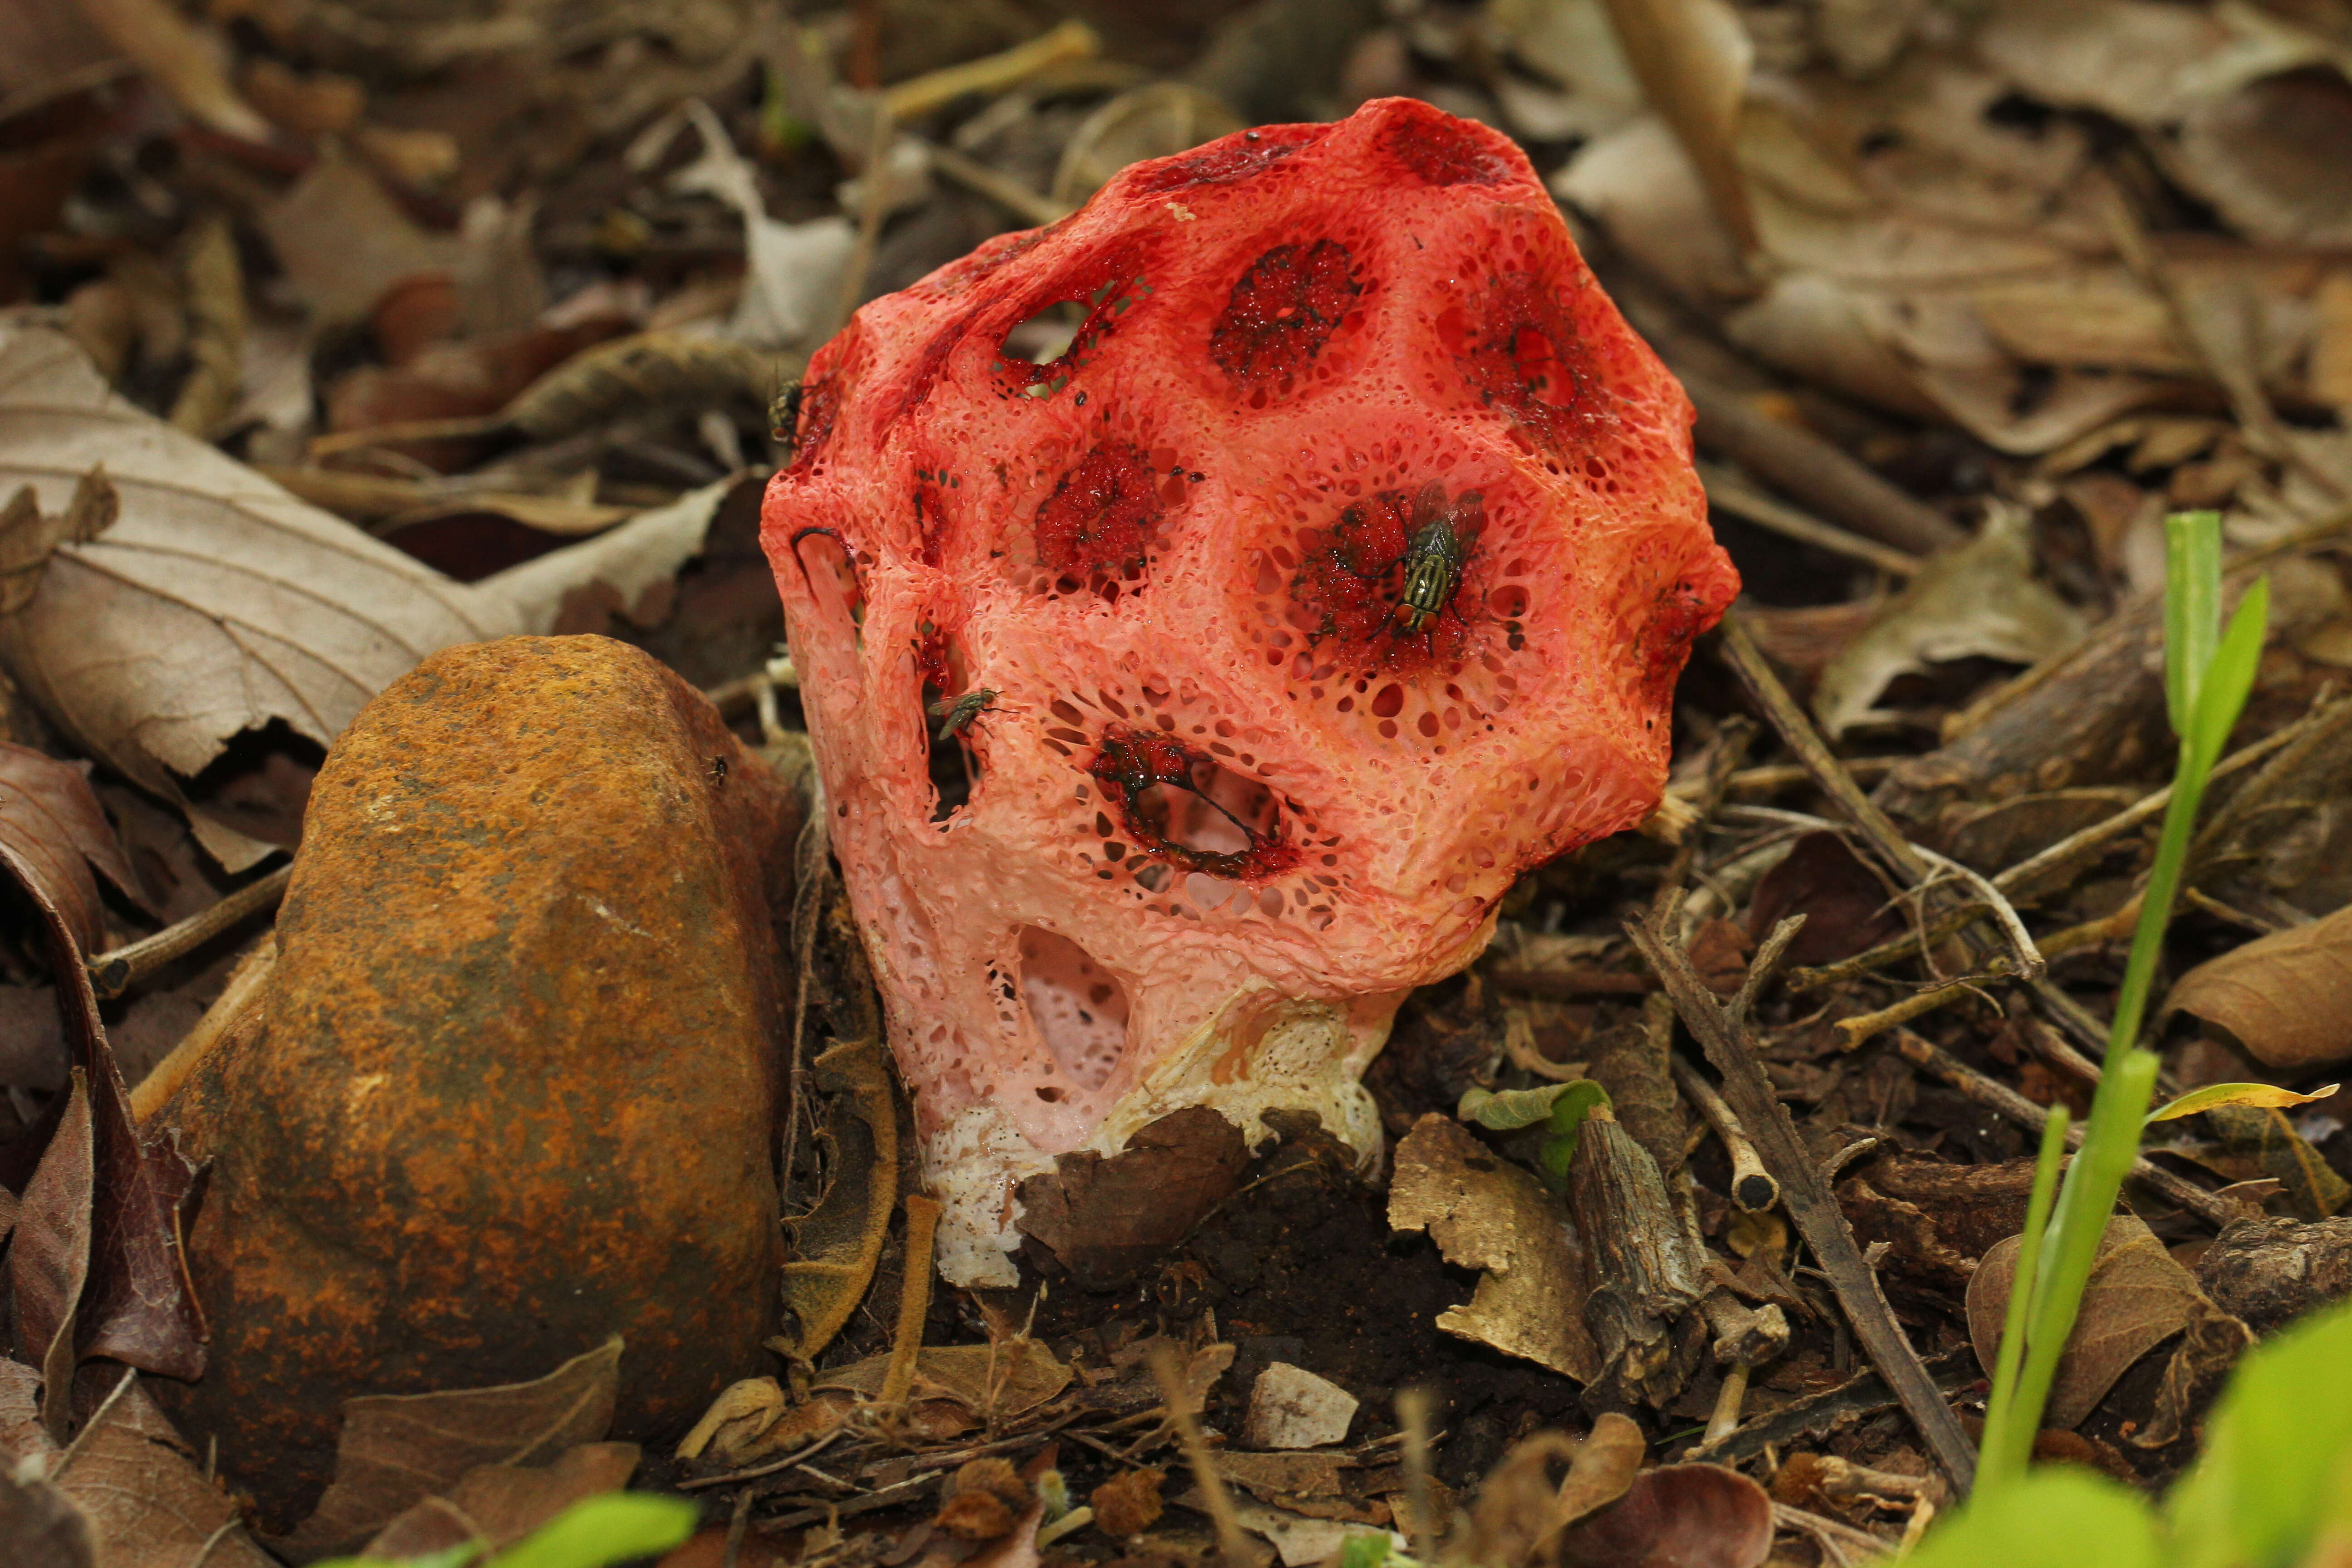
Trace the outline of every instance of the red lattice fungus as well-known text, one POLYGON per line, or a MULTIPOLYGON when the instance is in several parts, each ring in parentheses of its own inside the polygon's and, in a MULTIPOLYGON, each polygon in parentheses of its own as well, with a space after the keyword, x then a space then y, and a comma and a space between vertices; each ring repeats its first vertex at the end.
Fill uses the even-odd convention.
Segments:
POLYGON ((1595 285, 1525 158, 1500 135, 1409 100, 1380 100, 1339 124, 1265 128, 1124 172, 1077 214, 1046 230, 1001 237, 905 291, 871 303, 811 363, 793 463, 772 483, 764 516, 841 859, 923 1126, 934 1186, 950 1202, 941 1259, 953 1279, 1007 1280, 1015 1180, 1082 1146, 1115 1152, 1136 1128, 1176 1108, 1206 1102, 1253 1131, 1266 1110, 1302 1106, 1372 1158, 1379 1121, 1356 1080, 1406 990, 1459 969, 1484 945, 1496 900, 1529 865, 1635 821, 1654 805, 1667 763, 1669 696, 1692 639, 1721 614, 1737 579, 1707 531, 1683 394, 1595 285), (1055 311, 1079 325, 1058 354, 1034 326, 1055 311))

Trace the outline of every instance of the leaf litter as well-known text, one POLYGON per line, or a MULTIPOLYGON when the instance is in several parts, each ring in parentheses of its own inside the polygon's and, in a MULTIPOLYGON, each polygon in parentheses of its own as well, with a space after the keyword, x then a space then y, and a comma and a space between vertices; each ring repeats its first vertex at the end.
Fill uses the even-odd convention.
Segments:
MULTIPOLYGON (((1486 1568, 1549 1534, 1561 1561, 1854 1561, 1893 1548, 1937 1467, 1877 1372, 1856 1354, 1851 1303, 1731 1201, 1742 1183, 1721 1122, 1666 1068, 1681 1041, 1619 928, 1664 879, 1693 889, 1680 933, 1719 993, 1743 1000, 1769 1080, 1838 1202, 1905 1333, 1948 1390, 1982 1344, 2030 1116, 2081 1101, 2163 781, 2145 600, 2168 508, 2214 505, 2280 603, 2239 785, 2218 793, 2175 925, 2163 1037, 2179 1118, 2153 1129, 2138 1230, 2101 1266, 2071 1440, 2095 1463, 2160 1482, 2182 1464, 2219 1378, 2255 1335, 2347 1289, 2336 962, 2347 883, 2343 410, 2352 402, 2342 170, 2307 157, 2348 102, 2341 41, 2312 8, 1496 1, 1477 7, 1268 1, 1208 20, 907 1, 795 16, 724 5, 616 20, 490 6, 480 20, 358 24, 339 7, 227 27, 155 6, 34 7, 55 46, 9 50, 0 207, 30 240, 0 266, 0 843, 28 895, 0 937, 12 1017, 56 1016, 59 1058, 7 1058, 0 1183, 15 1315, 10 1443, 49 1444, 0 1499, 0 1537, 16 1558, 266 1562, 235 1507, 121 1373, 190 1376, 204 1321, 174 1271, 187 1164, 140 1124, 109 1033, 133 1037, 124 1007, 190 986, 190 1016, 267 915, 197 944, 102 1004, 80 984, 83 961, 196 912, 293 845, 318 757, 374 694, 441 647, 517 632, 615 633, 717 695, 746 741, 790 751, 798 714, 780 619, 744 521, 782 398, 844 308, 1051 218, 1126 162, 1252 122, 1333 118, 1378 91, 1418 96, 1512 131, 1571 209, 1603 284, 1693 389, 1717 524, 1748 580, 1746 616, 1827 735, 1782 729, 1658 838, 1622 838, 1528 870, 1466 975, 1408 1000, 1371 1082, 1393 1164, 1371 1182, 1291 1126, 1255 1151, 1171 1137, 1055 1172, 1031 1208, 1026 1290, 935 1293, 905 1347, 898 1142, 867 976, 839 889, 808 902, 782 1174, 802 1215, 789 1316, 794 1356, 740 1370, 698 1458, 665 1434, 636 1481, 721 1499, 707 1540, 795 1561, 1202 1560, 1215 1528, 1145 1366, 1164 1344, 1267 1558, 1394 1532, 1441 1555, 1435 1519, 1476 1530, 1486 1568), (1579 1276, 1599 1248, 1539 1175, 1551 1106, 1573 1079, 1602 1079, 1660 1180, 1646 1256, 1679 1257, 1698 1294, 1659 1316, 1686 1379, 1600 1415, 1579 1276), (1282 1367, 1357 1401, 1342 1436, 1304 1454, 1238 1448, 1252 1391, 1282 1367), (1980 875, 2047 956, 2039 981, 2003 969, 1982 889, 1957 879, 1903 899, 1905 844, 1980 875), (1725 1303, 1772 1308, 1790 1331, 1724 1359, 1725 1303), (1927 1000, 1903 1026, 1944 1055, 1834 1026, 1927 1000), (1703 1440, 1790 1498, 1674 1462, 1703 1440), (1789 974, 1757 973, 1753 945, 1803 914, 1789 974), (109 1472, 135 1506, 98 1508, 73 1480, 109 1472), (561 40, 539 88, 517 51, 561 40)), ((350 1545, 515 1538, 557 1500, 625 1483, 635 1467, 585 1417, 523 1456, 509 1431, 419 1458, 422 1485, 330 1521, 350 1545)), ((1686 756, 1744 705, 1702 651, 1677 717, 1686 756)))

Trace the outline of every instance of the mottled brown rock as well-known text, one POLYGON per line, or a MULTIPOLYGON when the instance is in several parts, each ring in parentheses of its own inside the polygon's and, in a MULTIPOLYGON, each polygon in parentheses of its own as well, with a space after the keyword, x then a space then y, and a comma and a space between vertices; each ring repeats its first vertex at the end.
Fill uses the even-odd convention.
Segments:
POLYGON ((2197 1262, 2199 1280, 2216 1303, 2262 1333, 2273 1332, 2305 1313, 2352 1296, 2352 1218, 2341 1217, 2308 1222, 2276 1217, 2242 1221, 2226 1227, 2197 1262))
POLYGON ((278 931, 279 952, 256 1026, 231 1034, 158 1115, 215 1167, 189 1244, 191 1268, 213 1326, 211 1371, 171 1401, 196 1441, 217 1436, 221 1470, 282 1531, 310 1510, 330 1475, 344 1398, 479 1386, 535 1378, 618 1332, 625 1342, 613 1436, 657 1442, 683 1429, 722 1386, 753 1368, 776 1301, 777 1197, 771 1168, 783 973, 772 921, 790 892, 762 868, 787 866, 798 807, 737 743, 705 700, 645 654, 599 637, 478 644, 438 654, 373 700, 338 742, 319 774, 278 931))

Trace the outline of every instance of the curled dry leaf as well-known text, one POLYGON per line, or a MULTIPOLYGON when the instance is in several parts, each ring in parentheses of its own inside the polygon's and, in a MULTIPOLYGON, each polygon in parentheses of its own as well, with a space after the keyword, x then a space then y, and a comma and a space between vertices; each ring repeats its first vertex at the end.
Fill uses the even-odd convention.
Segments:
POLYGON ((125 897, 144 907, 147 899, 88 781, 87 765, 63 762, 26 747, 0 743, 0 844, 11 870, 33 882, 58 910, 85 955, 104 946, 102 913, 93 868, 125 897))
POLYGON ((2034 576, 2034 549, 2024 514, 2000 507, 1974 541, 1930 562, 1822 670, 1813 696, 1814 711, 1833 736, 1872 720, 1891 717, 1874 707, 1889 682, 1901 674, 1923 671, 1932 663, 1980 656, 2030 666, 2079 638, 2085 625, 2081 614, 2034 576))
POLYGON ((71 1088, 39 1139, 23 1140, 7 1152, 16 1161, 38 1157, 28 1177, 12 1169, 9 1184, 22 1183, 24 1198, 8 1261, 16 1298, 16 1339, 39 1363, 48 1391, 44 1417, 53 1432, 63 1432, 73 1367, 83 1357, 105 1356, 179 1379, 199 1378, 205 1368, 205 1326, 188 1279, 179 1241, 195 1173, 169 1132, 143 1133, 131 1116, 128 1093, 106 1038, 80 947, 48 890, 3 840, 0 858, 23 883, 41 921, 71 1060, 71 1088))
POLYGON ((870 1284, 898 1199, 898 1122, 887 1057, 877 1039, 839 1042, 814 1059, 809 1076, 814 1090, 830 1098, 825 1142, 830 1153, 826 1187, 814 1208, 793 1222, 793 1257, 782 1268, 783 1304, 793 1320, 787 1333, 772 1342, 787 1356, 812 1360, 845 1325, 870 1284))
POLYGON ((299 1559, 354 1549, 411 1509, 484 1466, 522 1467, 549 1464, 572 1448, 601 1439, 612 1419, 617 1395, 623 1343, 618 1336, 532 1381, 490 1387, 409 1395, 364 1395, 346 1400, 333 1477, 313 1512, 278 1543, 299 1559))
POLYGON ((1389 1201, 1389 1223, 1397 1230, 1427 1230, 1449 1263, 1485 1270, 1471 1302, 1439 1314, 1437 1327, 1589 1384, 1597 1373, 1600 1361, 1580 1310, 1588 1290, 1580 1248, 1559 1205, 1532 1174, 1496 1155, 1457 1121, 1431 1112, 1398 1144, 1389 1201))
MULTIPOLYGON (((2195 1277, 2172 1258, 2143 1221, 2126 1214, 2109 1220, 2075 1324, 2059 1364, 2043 1418, 2045 1426, 2071 1429, 2086 1417, 2126 1370, 2146 1352, 2187 1328, 2200 1307, 2210 1306, 2195 1277)), ((1994 1366, 2021 1240, 2012 1235, 1989 1249, 1969 1282, 1966 1300, 1971 1339, 1981 1367, 1994 1366)))
MULTIPOLYGON (((58 507, 101 467, 119 511, 107 527, 63 536, 41 524, 47 553, 27 563, 0 536, 0 570, 38 568, 37 590, 13 614, 0 614, 0 658, 41 710, 84 751, 156 794, 186 805, 184 785, 220 756, 236 735, 278 723, 324 747, 376 692, 441 647, 553 627, 571 596, 598 586, 632 607, 694 553, 727 483, 707 488, 582 544, 551 553, 477 584, 458 584, 285 491, 207 444, 173 429, 115 395, 68 337, 37 326, 0 329, 0 489, 30 488, 42 506, 58 507)), ((246 869, 271 849, 218 816, 193 812, 199 838, 230 870, 246 869)))
POLYGON ((2318 1069, 2352 1060, 2352 906, 2324 919, 2264 935, 2191 969, 2174 984, 2166 1000, 2167 1010, 2182 1011, 2227 1029, 2263 1065, 2286 1074, 2318 1069))
POLYGON ((1565 1568, 1759 1568, 1770 1553, 1774 1529, 1771 1500, 1760 1486, 1738 1471, 1707 1463, 1664 1466, 1638 1475, 1619 1502, 1570 1530, 1560 1540, 1558 1562, 1565 1568))
POLYGON ((2213 1083, 2179 1097, 2149 1114, 2147 1120, 2153 1122, 2180 1119, 2221 1107, 2250 1107, 2259 1109, 2286 1109, 2328 1099, 2339 1091, 2341 1085, 2331 1084, 2305 1094, 2266 1083, 2252 1082, 2213 1083))

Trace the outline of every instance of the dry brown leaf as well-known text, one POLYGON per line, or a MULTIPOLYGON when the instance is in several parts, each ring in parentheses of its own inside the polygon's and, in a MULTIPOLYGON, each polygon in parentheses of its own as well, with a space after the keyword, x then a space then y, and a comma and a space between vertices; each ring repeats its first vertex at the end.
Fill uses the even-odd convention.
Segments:
MULTIPOLYGON (((1011 1420, 1057 1396, 1071 1383, 1072 1372, 1041 1343, 1022 1339, 995 1345, 925 1347, 918 1357, 914 1385, 915 1399, 951 1401, 978 1415, 1011 1420)), ((819 1390, 841 1390, 871 1398, 880 1394, 890 1358, 886 1352, 824 1375, 814 1386, 819 1390)))
POLYGON ((278 1543, 283 1550, 304 1557, 351 1551, 423 1500, 451 1487, 478 1467, 546 1464, 571 1448, 600 1440, 613 1417, 623 1344, 618 1336, 533 1381, 492 1387, 411 1395, 366 1395, 347 1400, 334 1476, 314 1512, 278 1543))
POLYGON ((2028 521, 2021 512, 2001 507, 1992 512, 1977 539, 1932 561, 1824 668, 1813 693, 1812 708, 1832 736, 1886 715, 1874 706, 1889 683, 1899 675, 1924 670, 1933 663, 1979 656, 2031 666, 2075 640, 2084 629, 2084 616, 2034 575, 2034 550, 2028 521))
POLYGON ((2336 1214, 2352 1195, 2352 1186, 2300 1135, 2279 1110, 2231 1105, 2210 1108, 2203 1118, 2213 1137, 2210 1142, 2177 1144, 2174 1151, 2238 1182, 2268 1179, 2277 1183, 2282 1200, 2295 1216, 2313 1221, 2336 1214))
POLYGON ((1143 1265, 1175 1245, 1236 1188, 1250 1154, 1240 1130, 1214 1110, 1194 1105, 1170 1113, 1134 1131, 1120 1152, 1108 1157, 1089 1150, 1059 1155, 1054 1172, 1025 1179, 1016 1192, 1024 1211, 1016 1225, 1021 1233, 1044 1247, 1086 1289, 1101 1290, 1125 1284, 1143 1265))
POLYGON ((1426 1114, 1397 1148, 1389 1204, 1389 1224, 1398 1230, 1427 1229, 1449 1263, 1485 1271, 1471 1302, 1439 1314, 1438 1327, 1589 1384, 1599 1371, 1598 1356, 1580 1310, 1587 1291, 1580 1250, 1560 1205, 1527 1172, 1498 1156, 1451 1117, 1426 1114))
MULTIPOLYGON (((0 490, 26 487, 55 507, 101 466, 120 512, 97 536, 55 545, 28 604, 0 619, 0 656, 34 701, 83 750, 153 792, 185 804, 183 785, 218 757, 234 736, 278 722, 324 747, 378 690, 444 646, 553 629, 571 601, 592 589, 626 609, 640 604, 692 555, 730 480, 700 489, 599 536, 474 584, 456 584, 408 556, 291 496, 209 445, 178 432, 113 395, 69 338, 37 326, 0 329, 0 490)), ((204 845, 231 870, 247 868, 271 849, 219 817, 196 811, 192 817, 204 845)))
MULTIPOLYGON (((2048 1426, 2071 1429, 2087 1416, 2124 1372, 2145 1352, 2187 1327, 2201 1304, 2210 1306, 2194 1276, 2176 1261, 2141 1219, 2125 1214, 2110 1219, 2051 1390, 2042 1423, 2048 1426)), ((1990 1370, 1995 1363, 2021 1239, 2011 1236, 1987 1251, 1968 1286, 1967 1307, 1972 1342, 1980 1364, 1990 1370)))
POLYGON ((1558 1561, 1562 1568, 1759 1568, 1770 1553, 1774 1529, 1771 1500, 1759 1485, 1737 1471, 1715 1465, 1689 1464, 1656 1468, 1636 1477, 1620 1502, 1570 1530, 1560 1540, 1558 1561))
POLYGON ((887 1053, 879 1042, 871 1039, 839 1043, 815 1058, 811 1078, 816 1090, 832 1098, 826 1123, 829 1166, 826 1189, 814 1209, 792 1223, 793 1256, 782 1269, 783 1304, 795 1321, 776 1343, 788 1355, 811 1360, 835 1338, 863 1299, 875 1269, 898 1196, 898 1126, 887 1053))
POLYGON ((2324 919, 2264 935, 2191 969, 2176 983, 2165 999, 2167 1011, 2182 1011, 2227 1029, 2263 1065, 2284 1073, 2301 1073, 2352 1060, 2352 906, 2324 919))
POLYGON ((1599 1416, 1588 1436, 1579 1445, 1552 1506, 1550 1520, 1552 1529, 1567 1529, 1622 1498, 1633 1482, 1646 1453, 1646 1442, 1638 1425, 1622 1413, 1609 1412, 1599 1416))
POLYGON ((58 1458, 48 1476, 55 1488, 84 1515, 105 1568, 270 1568, 270 1561, 243 1531, 236 1503, 201 1473, 194 1454, 140 1384, 136 1373, 126 1372, 113 1392, 58 1458))
POLYGON ((638 1465, 641 1451, 635 1444, 592 1443, 570 1448, 545 1466, 492 1465, 468 1471, 446 1495, 425 1499, 391 1521, 368 1543, 365 1555, 394 1560, 420 1556, 479 1541, 488 1542, 488 1552, 503 1551, 580 1500, 624 1488, 638 1465))
POLYGON ((87 765, 59 761, 29 748, 0 742, 0 847, 5 847, 11 869, 30 879, 57 908, 85 955, 104 946, 102 911, 93 868, 127 898, 143 907, 147 901, 129 861, 88 782, 87 765))
POLYGON ((79 0, 82 9, 107 37, 131 58, 180 108, 213 131, 250 142, 264 142, 270 139, 270 126, 234 90, 226 70, 226 48, 224 40, 186 19, 165 0, 79 0))

